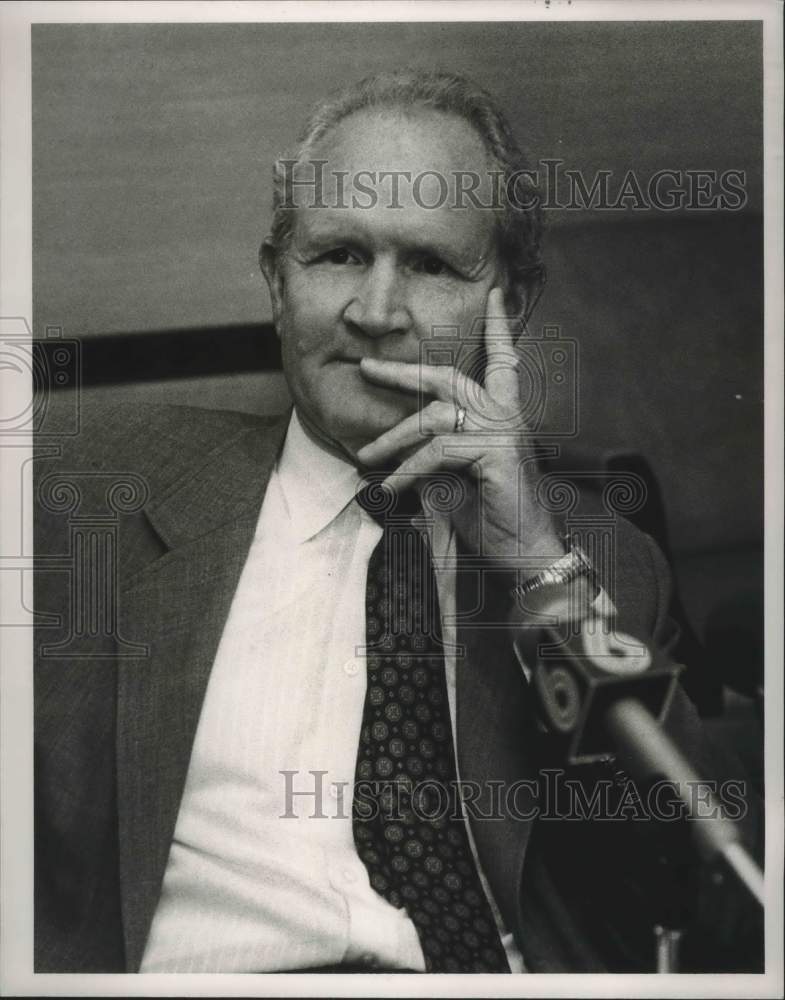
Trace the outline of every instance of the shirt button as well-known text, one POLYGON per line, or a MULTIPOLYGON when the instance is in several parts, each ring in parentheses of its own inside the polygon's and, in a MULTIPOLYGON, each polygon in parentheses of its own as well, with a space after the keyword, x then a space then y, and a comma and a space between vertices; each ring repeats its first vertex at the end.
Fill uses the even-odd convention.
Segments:
POLYGON ((343 668, 345 672, 348 676, 354 676, 359 672, 359 667, 355 659, 351 659, 346 661, 343 668))

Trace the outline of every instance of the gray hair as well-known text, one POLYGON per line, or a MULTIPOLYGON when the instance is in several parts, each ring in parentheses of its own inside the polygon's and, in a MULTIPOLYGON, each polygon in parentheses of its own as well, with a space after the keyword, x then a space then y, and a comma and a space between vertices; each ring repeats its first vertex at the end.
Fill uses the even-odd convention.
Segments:
MULTIPOLYGON (((310 116, 293 157, 287 161, 304 162, 320 139, 332 128, 355 112, 366 109, 393 109, 405 111, 418 107, 433 109, 462 118, 472 126, 483 142, 494 168, 503 179, 514 178, 514 204, 510 201, 507 183, 502 184, 503 196, 497 214, 498 252, 507 272, 509 304, 526 319, 534 307, 546 279, 540 246, 542 219, 539 197, 533 175, 506 119, 488 93, 465 77, 452 73, 428 71, 398 71, 370 76, 318 105, 310 116)), ((274 165, 273 216, 270 239, 275 249, 286 250, 292 233, 293 214, 284 197, 285 180, 284 159, 280 157, 274 165)))

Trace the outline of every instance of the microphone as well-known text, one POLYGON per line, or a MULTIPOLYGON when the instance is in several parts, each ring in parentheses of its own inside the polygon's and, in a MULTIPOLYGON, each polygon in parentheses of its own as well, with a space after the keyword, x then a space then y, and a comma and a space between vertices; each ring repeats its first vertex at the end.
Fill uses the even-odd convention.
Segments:
POLYGON ((614 753, 635 779, 665 778, 675 789, 686 810, 697 848, 704 861, 714 864, 722 857, 761 905, 765 902, 763 873, 743 845, 737 822, 728 817, 717 797, 705 794, 699 811, 691 790, 701 779, 684 755, 662 728, 682 667, 651 645, 614 629, 613 620, 596 614, 568 624, 572 631, 566 636, 550 626, 522 627, 513 645, 520 664, 534 665, 531 681, 546 728, 564 741, 567 762, 572 765, 594 762, 614 753))
POLYGON ((682 667, 648 645, 612 629, 612 620, 598 614, 570 624, 579 629, 566 635, 549 628, 524 629, 516 642, 516 652, 520 662, 535 663, 532 681, 546 727, 565 741, 566 759, 570 765, 592 763, 614 753, 614 743, 605 725, 607 710, 622 698, 637 698, 658 722, 666 716, 682 667))

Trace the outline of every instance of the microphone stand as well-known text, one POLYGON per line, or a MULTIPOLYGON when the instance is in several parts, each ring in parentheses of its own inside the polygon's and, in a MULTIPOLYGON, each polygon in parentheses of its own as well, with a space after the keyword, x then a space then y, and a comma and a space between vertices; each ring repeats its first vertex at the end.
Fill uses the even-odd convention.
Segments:
MULTIPOLYGON (((623 633, 615 632, 609 619, 595 615, 571 624, 577 631, 567 637, 550 628, 522 626, 514 645, 520 665, 534 665, 531 680, 546 727, 565 741, 567 762, 572 765, 599 761, 614 753, 633 778, 645 781, 662 777, 672 784, 685 808, 695 847, 704 864, 715 866, 725 863, 762 907, 764 903, 764 875, 742 842, 739 828, 704 781, 699 810, 691 790, 700 780, 698 773, 662 727, 682 668, 658 650, 623 633)), ((676 973, 681 930, 659 926, 654 927, 657 972, 676 973)))
POLYGON ((764 879, 760 868, 743 845, 736 822, 725 815, 720 802, 707 786, 702 803, 706 813, 697 810, 688 789, 701 781, 698 774, 642 703, 627 696, 611 704, 605 713, 605 726, 621 758, 632 774, 643 777, 659 774, 674 784, 681 800, 687 807, 687 818, 695 824, 691 827, 698 851, 704 860, 710 863, 721 857, 760 904, 764 905, 764 879))

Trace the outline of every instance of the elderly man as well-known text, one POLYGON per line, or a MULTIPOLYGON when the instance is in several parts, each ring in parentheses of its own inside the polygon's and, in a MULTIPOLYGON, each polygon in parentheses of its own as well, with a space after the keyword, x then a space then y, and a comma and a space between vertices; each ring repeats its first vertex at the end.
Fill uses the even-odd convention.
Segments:
MULTIPOLYGON (((61 657, 51 629, 40 629, 36 680, 37 798, 37 967, 39 971, 322 971, 507 972, 650 967, 650 924, 661 911, 640 904, 657 880, 646 881, 646 850, 634 854, 632 824, 573 824, 576 834, 552 833, 537 815, 537 770, 548 763, 523 666, 513 656, 515 629, 544 592, 586 608, 597 592, 590 565, 537 498, 537 473, 515 340, 542 284, 538 218, 530 177, 505 121, 486 94, 459 76, 402 73, 368 80, 315 111, 296 156, 277 165, 275 223, 260 252, 294 409, 281 421, 179 408, 87 415, 81 441, 58 468, 135 474, 144 485, 144 503, 120 525, 116 649, 61 657), (472 789, 435 810, 433 792, 472 789), (633 865, 644 889, 625 891, 633 865)), ((612 598, 624 629, 666 647, 671 642, 666 567, 652 541, 620 521, 612 598)), ((44 490, 52 470, 42 462, 39 552, 64 546, 62 518, 44 490)), ((679 692, 668 724, 703 762, 708 759, 694 710, 679 692)), ((66 611, 62 573, 37 590, 40 611, 66 611)))

